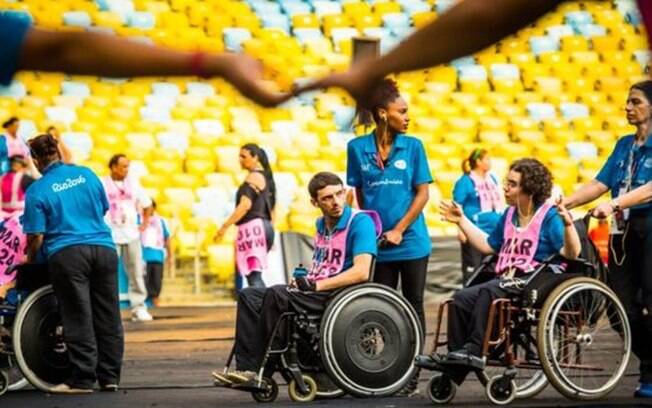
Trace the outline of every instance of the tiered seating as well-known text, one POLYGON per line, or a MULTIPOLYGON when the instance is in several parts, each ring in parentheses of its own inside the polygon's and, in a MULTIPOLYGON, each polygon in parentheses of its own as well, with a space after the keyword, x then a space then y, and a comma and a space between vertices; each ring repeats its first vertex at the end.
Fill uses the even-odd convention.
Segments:
MULTIPOLYGON (((260 143, 268 149, 277 176, 278 196, 276 227, 311 233, 316 212, 307 200, 306 183, 313 172, 327 169, 344 172, 346 142, 354 135, 349 128, 355 111, 350 98, 339 90, 305 95, 277 109, 260 110, 220 80, 153 78, 133 80, 114 80, 22 72, 10 87, 0 89, 0 118, 16 114, 23 119, 22 136, 30 137, 51 123, 60 126, 78 161, 105 175, 108 158, 119 150, 134 159, 134 172, 142 175, 142 183, 159 203, 160 212, 175 220, 177 247, 181 256, 208 255, 210 269, 221 280, 230 281, 233 229, 224 244, 212 245, 216 225, 234 208, 234 190, 244 177, 238 165, 238 146, 248 142, 260 143)), ((534 155, 548 162, 565 193, 592 178, 618 137, 631 131, 621 112, 629 84, 642 78, 650 55, 633 1, 618 0, 613 2, 568 3, 533 25, 482 52, 427 71, 399 75, 398 81, 411 106, 412 126, 409 132, 423 139, 436 182, 431 196, 450 197, 452 185, 460 175, 459 163, 472 147, 490 147, 498 174, 515 158, 534 155)), ((243 51, 261 59, 266 65, 265 77, 280 89, 289 89, 295 79, 315 77, 349 65, 352 37, 365 34, 381 38, 381 47, 384 53, 417 27, 422 27, 455 2, 450 0, 244 0, 54 0, 0 1, 1 8, 47 27, 69 30, 100 29, 136 39, 188 50, 243 51)), ((434 198, 425 211, 433 235, 454 232, 439 220, 434 198)))

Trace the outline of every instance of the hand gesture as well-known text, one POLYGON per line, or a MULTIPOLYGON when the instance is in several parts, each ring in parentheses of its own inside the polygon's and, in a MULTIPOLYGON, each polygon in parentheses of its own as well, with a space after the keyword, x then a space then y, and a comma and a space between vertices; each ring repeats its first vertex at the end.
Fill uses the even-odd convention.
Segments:
POLYGON ((442 220, 459 225, 463 217, 463 213, 461 208, 454 202, 449 202, 441 201, 439 207, 440 213, 442 217, 442 220))
POLYGON ((393 245, 398 245, 402 242, 403 236, 402 232, 399 231, 395 229, 388 231, 384 234, 384 236, 385 240, 389 243, 393 245))
POLYGON ((605 202, 600 204, 595 208, 591 211, 591 216, 592 216, 599 219, 603 219, 608 217, 613 214, 614 210, 613 206, 608 202, 605 202))
POLYGON ((565 226, 569 226, 573 225, 573 220, 572 216, 569 211, 565 206, 562 199, 560 198, 559 198, 556 203, 556 207, 558 211, 558 213, 564 223, 565 226))
POLYGON ((241 93, 253 101, 264 107, 272 107, 282 103, 293 96, 288 93, 279 93, 270 91, 262 81, 262 64, 257 60, 245 55, 239 54, 222 54, 220 57, 224 58, 224 78, 234 86, 241 93))

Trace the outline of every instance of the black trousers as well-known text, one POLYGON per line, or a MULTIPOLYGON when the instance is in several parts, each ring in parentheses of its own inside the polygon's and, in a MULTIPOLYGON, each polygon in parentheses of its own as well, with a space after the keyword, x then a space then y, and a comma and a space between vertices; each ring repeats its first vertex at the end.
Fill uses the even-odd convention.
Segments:
MULTIPOLYGON (((505 297, 508 293, 499 287, 500 279, 493 279, 487 282, 467 288, 457 292, 448 308, 447 333, 449 351, 456 351, 463 348, 477 356, 481 355, 483 341, 488 322, 488 312, 491 304, 496 298, 505 297)), ((450 372, 451 377, 458 385, 462 383, 470 370, 465 367, 453 367, 450 372)))
POLYGON ((471 276, 473 272, 482 262, 484 255, 467 242, 468 243, 461 243, 461 254, 462 276, 462 285, 466 288, 466 283, 471 276))
POLYGON ((146 265, 146 285, 148 296, 151 298, 159 298, 162 287, 163 272, 164 268, 162 263, 154 262, 148 262, 146 265))
POLYGON ((427 272, 428 255, 426 257, 410 260, 383 262, 377 262, 375 266, 374 277, 374 282, 386 285, 394 289, 397 289, 400 275, 402 294, 415 310, 419 318, 424 335, 426 328, 423 301, 427 272))
MULTIPOLYGON (((237 311, 235 345, 236 369, 240 370, 255 371, 259 370, 264 358, 270 337, 280 317, 283 313, 292 311, 319 314, 323 313, 327 305, 331 292, 313 292, 305 293, 294 289, 290 289, 285 285, 276 285, 268 288, 250 287, 244 289, 239 293, 237 311)), ((284 344, 286 331, 281 328, 279 332, 279 336, 275 338, 275 347, 284 344)))
POLYGON ((50 257, 48 263, 53 288, 59 304, 66 343, 72 368, 72 377, 65 382, 69 385, 80 388, 92 388, 96 380, 101 384, 119 384, 124 347, 123 332, 120 314, 117 280, 118 258, 115 250, 104 246, 84 245, 75 245, 63 249, 50 257))
POLYGON ((617 295, 625 308, 631 328, 632 340, 632 350, 640 361, 640 382, 652 383, 652 330, 652 219, 648 216, 632 216, 628 223, 625 234, 612 235, 611 240, 609 262, 609 285, 617 295), (648 313, 644 315, 644 308, 648 313))

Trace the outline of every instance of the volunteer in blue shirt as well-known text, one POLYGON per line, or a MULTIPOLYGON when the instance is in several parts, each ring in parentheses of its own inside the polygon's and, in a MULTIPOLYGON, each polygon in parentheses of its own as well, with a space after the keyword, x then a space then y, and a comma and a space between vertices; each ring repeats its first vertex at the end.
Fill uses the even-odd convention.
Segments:
MULTIPOLYGON (((503 196, 498 181, 494 175, 490 173, 491 167, 491 160, 487 149, 475 148, 463 162, 462 169, 464 173, 456 182, 453 189, 453 201, 461 207, 466 217, 483 231, 488 233, 493 230, 504 208, 503 196)), ((464 233, 460 230, 458 234, 461 246, 462 280, 464 285, 475 268, 481 264, 483 258, 482 253, 469 244, 464 233)))
MULTIPOLYGON (((355 189, 360 208, 376 211, 382 219, 385 244, 380 246, 374 274, 374 281, 397 289, 400 276, 402 293, 415 309, 425 333, 425 322, 423 302, 428 260, 431 250, 431 243, 422 211, 429 198, 429 184, 433 181, 423 145, 419 139, 405 135, 409 122, 407 102, 400 95, 396 82, 386 79, 381 82, 365 105, 360 108, 359 122, 366 127, 375 123, 375 131, 349 142, 347 153, 347 183, 355 189)), ((410 396, 418 385, 416 376, 401 393, 410 396)))
POLYGON ((86 31, 75 32, 69 31, 54 31, 32 26, 31 19, 27 13, 15 12, 0 12, 0 85, 9 85, 15 72, 19 70, 59 71, 71 74, 91 75, 115 77, 162 76, 197 76, 206 78, 220 76, 233 85, 245 96, 257 103, 266 106, 274 106, 287 100, 291 95, 278 93, 269 90, 262 82, 262 67, 259 62, 244 54, 191 52, 178 51, 170 48, 139 43, 113 35, 86 31))
POLYGON ((37 137, 30 142, 29 147, 37 166, 43 177, 34 182, 26 192, 23 227, 27 237, 27 251, 28 261, 33 262, 41 246, 45 253, 53 288, 59 304, 67 349, 72 368, 71 377, 63 383, 53 386, 50 391, 54 393, 91 393, 96 380, 102 390, 116 391, 119 383, 124 345, 120 314, 117 281, 118 258, 109 228, 104 221, 104 216, 109 206, 102 184, 91 170, 84 167, 62 163, 56 139, 48 134, 37 137))
POLYGON ((580 206, 595 200, 607 192, 611 193, 612 199, 609 204, 613 212, 609 250, 609 284, 622 301, 628 314, 633 338, 632 348, 640 361, 640 386, 636 391, 636 396, 652 398, 652 317, 652 230, 650 222, 652 204, 648 203, 621 210, 619 201, 619 197, 652 181, 652 137, 649 136, 652 130, 652 81, 647 80, 633 85, 630 89, 625 108, 627 121, 636 128, 636 133, 620 138, 605 164, 594 180, 585 185, 563 201, 568 208, 580 206))

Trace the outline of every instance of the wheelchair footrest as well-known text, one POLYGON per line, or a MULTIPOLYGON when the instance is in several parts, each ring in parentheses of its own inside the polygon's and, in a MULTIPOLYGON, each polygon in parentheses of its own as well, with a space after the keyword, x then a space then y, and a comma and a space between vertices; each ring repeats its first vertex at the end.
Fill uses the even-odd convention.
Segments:
POLYGON ((444 367, 440 363, 441 356, 437 355, 420 355, 415 358, 415 366, 421 368, 428 370, 435 371, 440 371, 440 372, 444 371, 444 367))

